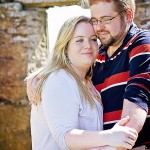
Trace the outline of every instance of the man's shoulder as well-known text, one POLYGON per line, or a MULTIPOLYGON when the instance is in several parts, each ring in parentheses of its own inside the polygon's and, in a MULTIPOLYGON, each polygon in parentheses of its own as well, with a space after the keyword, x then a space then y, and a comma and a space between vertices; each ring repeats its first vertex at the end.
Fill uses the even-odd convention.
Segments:
POLYGON ((135 45, 135 46, 139 44, 141 45, 142 44, 150 44, 150 31, 145 29, 141 29, 137 27, 137 25, 133 22, 130 27, 129 32, 128 30, 127 37, 125 39, 125 43, 129 41, 133 38, 136 37, 132 43, 134 47, 134 43, 135 45))
POLYGON ((128 49, 129 51, 137 47, 141 47, 142 49, 143 45, 145 47, 146 46, 147 47, 148 46, 149 48, 150 42, 150 31, 146 30, 141 30, 143 29, 140 30, 134 35, 131 37, 135 37, 134 40, 133 39, 131 43, 130 43, 128 48, 130 49, 128 49))
POLYGON ((136 37, 135 41, 139 42, 143 42, 142 41, 148 44, 150 44, 150 31, 148 30, 141 30, 143 29, 139 30, 139 32, 137 34, 137 39, 136 37))
POLYGON ((144 29, 139 28, 134 22, 130 25, 130 28, 128 32, 129 37, 130 36, 133 36, 138 35, 139 37, 142 36, 146 36, 147 38, 147 35, 150 39, 150 30, 144 29))
MULTIPOLYGON (((138 34, 138 38, 140 38, 145 39, 146 37, 147 40, 150 40, 150 31, 149 30, 145 30, 141 29, 142 30, 138 30, 140 31, 136 34, 138 34)), ((149 41, 149 42, 150 42, 150 41, 149 41)))

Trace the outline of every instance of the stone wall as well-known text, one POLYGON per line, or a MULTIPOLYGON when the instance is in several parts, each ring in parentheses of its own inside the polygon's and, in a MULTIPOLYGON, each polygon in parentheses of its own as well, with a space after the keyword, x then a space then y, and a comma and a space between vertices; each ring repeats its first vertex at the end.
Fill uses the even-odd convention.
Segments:
MULTIPOLYGON (((26 97, 25 83, 24 80, 26 76, 29 69, 35 67, 35 59, 41 61, 45 55, 45 51, 40 53, 35 53, 35 50, 41 38, 43 33, 45 33, 46 18, 45 9, 41 9, 33 8, 24 9, 20 3, 8 3, 4 4, 0 4, 0 150, 30 150, 31 148, 29 121, 30 108, 29 103, 26 97)), ((40 65, 40 63, 37 64, 40 65)))
POLYGON ((78 0, 13 0, 16 1, 23 3, 25 6, 29 7, 33 6, 34 7, 46 7, 55 6, 70 5, 74 4, 78 2, 78 0))
MULTIPOLYGON (((24 80, 26 76, 28 71, 32 68, 39 66, 44 62, 46 55, 46 48, 45 41, 47 41, 46 37, 44 36, 46 27, 46 20, 45 7, 56 5, 72 4, 76 2, 76 0, 71 1, 61 0, 50 0, 15 0, 22 2, 23 5, 17 2, 7 3, 0 3, 0 150, 31 150, 30 128, 29 124, 30 106, 26 96, 25 84, 24 80), (39 46, 38 43, 42 40, 43 41, 39 46)), ((137 8, 135 16, 135 21, 140 28, 150 29, 150 0, 140 0, 136 2, 137 8)), ((0 2, 9 2, 14 0, 0 0, 0 2)))
POLYGON ((143 29, 147 29, 150 30, 150 0, 137 0, 136 3, 137 8, 136 10, 135 17, 135 21, 138 26, 143 29))

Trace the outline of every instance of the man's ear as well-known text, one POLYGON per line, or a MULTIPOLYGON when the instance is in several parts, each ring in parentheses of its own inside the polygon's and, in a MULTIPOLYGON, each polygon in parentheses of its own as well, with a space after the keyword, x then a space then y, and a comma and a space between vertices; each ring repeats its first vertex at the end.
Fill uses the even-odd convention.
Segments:
POLYGON ((126 20, 129 25, 133 20, 133 11, 131 9, 127 9, 126 12, 126 20))

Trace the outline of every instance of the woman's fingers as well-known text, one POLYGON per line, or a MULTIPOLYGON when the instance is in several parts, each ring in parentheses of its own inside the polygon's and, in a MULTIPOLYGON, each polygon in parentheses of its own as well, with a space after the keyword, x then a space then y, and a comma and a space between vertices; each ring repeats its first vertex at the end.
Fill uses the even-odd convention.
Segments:
POLYGON ((134 145, 137 139, 138 135, 138 133, 136 132, 137 131, 128 127, 125 128, 127 128, 129 132, 125 140, 125 145, 127 149, 132 149, 132 148, 134 145))
POLYGON ((132 133, 137 137, 138 137, 138 133, 135 129, 129 128, 129 131, 132 133))
POLYGON ((125 116, 127 117, 120 119, 122 120, 119 120, 118 124, 117 122, 115 126, 120 125, 118 126, 123 126, 127 123, 129 122, 129 116, 125 116))
POLYGON ((137 140, 138 136, 138 132, 136 130, 129 127, 125 127, 127 128, 129 132, 128 137, 129 138, 135 141, 137 140))
POLYGON ((112 138, 114 138, 110 140, 112 145, 110 146, 119 147, 125 148, 127 149, 131 149, 135 143, 137 139, 138 135, 137 131, 136 130, 126 126, 122 126, 123 124, 127 122, 129 118, 127 117, 128 118, 121 119, 121 121, 116 124, 112 129, 113 133, 112 136, 113 134, 112 138))
POLYGON ((133 146, 130 144, 126 142, 125 144, 124 142, 124 148, 128 149, 132 149, 133 146))

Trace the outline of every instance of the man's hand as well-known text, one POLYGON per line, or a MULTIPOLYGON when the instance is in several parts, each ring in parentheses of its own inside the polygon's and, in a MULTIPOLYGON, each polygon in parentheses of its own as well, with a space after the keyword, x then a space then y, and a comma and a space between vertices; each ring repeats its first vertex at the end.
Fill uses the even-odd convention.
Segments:
POLYGON ((40 76, 36 76, 35 78, 31 78, 27 79, 27 88, 26 89, 28 98, 31 103, 32 104, 36 104, 36 102, 34 94, 34 88, 37 84, 40 79, 40 76))

